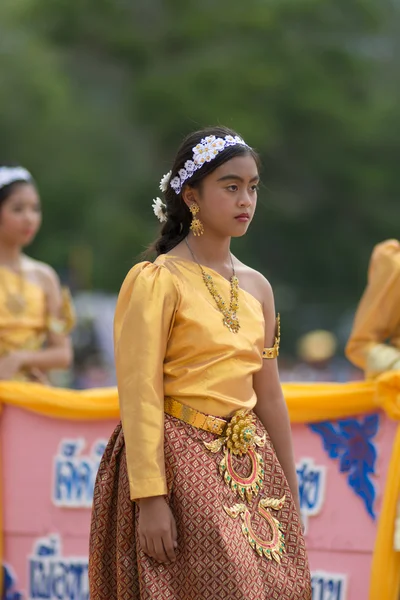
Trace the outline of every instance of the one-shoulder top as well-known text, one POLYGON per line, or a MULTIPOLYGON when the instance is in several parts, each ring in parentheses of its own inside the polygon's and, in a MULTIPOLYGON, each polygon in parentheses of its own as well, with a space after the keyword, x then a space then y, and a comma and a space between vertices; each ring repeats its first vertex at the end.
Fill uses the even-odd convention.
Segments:
MULTIPOLYGON (((114 326, 115 355, 121 417, 125 439, 131 499, 165 494, 167 490, 164 468, 163 422, 164 416, 164 397, 169 396, 190 407, 207 414, 225 417, 242 408, 252 409, 257 401, 253 386, 253 374, 261 369, 265 327, 262 304, 249 293, 240 288, 238 317, 241 325, 239 332, 235 334, 222 324, 222 316, 205 285, 198 264, 170 255, 160 255, 154 263, 144 261, 134 266, 128 274, 122 286, 117 303, 114 326)), ((213 278, 219 293, 229 302, 230 282, 212 269, 204 268, 213 278)))

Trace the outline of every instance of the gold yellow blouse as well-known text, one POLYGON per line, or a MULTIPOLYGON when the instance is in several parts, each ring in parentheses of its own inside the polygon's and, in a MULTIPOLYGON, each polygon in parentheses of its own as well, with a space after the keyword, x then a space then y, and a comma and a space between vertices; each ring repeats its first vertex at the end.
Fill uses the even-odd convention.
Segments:
POLYGON ((22 311, 16 314, 9 308, 8 303, 9 297, 13 295, 17 295, 21 293, 21 276, 4 267, 0 267, 1 284, 0 287, 0 355, 8 353, 10 351, 20 349, 34 349, 39 347, 43 342, 43 335, 46 329, 46 300, 44 292, 40 286, 27 280, 23 281, 23 296, 25 305, 22 311))
MULTIPOLYGON (((60 334, 69 334, 75 323, 75 314, 69 292, 64 288, 62 306, 60 314, 56 316, 48 314, 46 295, 41 286, 4 267, 0 267, 0 357, 13 351, 22 350, 39 350, 45 342, 49 332, 60 334), (15 310, 15 297, 20 305, 19 310, 15 310)), ((25 374, 18 374, 18 379, 25 374)))
POLYGON ((368 284, 359 304, 356 314, 352 331, 346 349, 346 354, 350 361, 364 370, 368 377, 373 377, 384 371, 394 369, 400 369, 400 244, 393 239, 376 246, 371 258, 368 276, 368 284))
MULTIPOLYGON (((261 368, 264 339, 264 318, 261 304, 250 294, 240 289, 238 317, 241 327, 238 333, 232 333, 222 324, 222 316, 205 286, 198 265, 177 257, 162 255, 154 263, 144 262, 133 267, 125 279, 118 299, 115 317, 115 353, 120 406, 126 446, 129 478, 132 499, 163 494, 167 492, 164 468, 163 428, 164 410, 164 396, 171 396, 180 402, 204 413, 224 417, 241 408, 253 408, 257 402, 253 387, 253 374, 261 368)), ((226 278, 208 268, 221 295, 229 301, 230 285, 226 278)))

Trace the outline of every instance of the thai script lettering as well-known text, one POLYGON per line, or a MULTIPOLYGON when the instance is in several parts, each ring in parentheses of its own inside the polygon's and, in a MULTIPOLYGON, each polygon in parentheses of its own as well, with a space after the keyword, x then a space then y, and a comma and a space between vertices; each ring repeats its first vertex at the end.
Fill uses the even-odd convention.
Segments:
POLYGON ((88 558, 81 558, 63 557, 61 551, 61 543, 58 535, 52 535, 47 538, 39 539, 35 544, 33 555, 29 557, 29 600, 89 600, 88 565, 88 558))
POLYGON ((80 508, 82 507, 91 508, 92 504, 94 486, 97 473, 102 455, 106 446, 106 440, 97 440, 93 445, 89 455, 81 455, 86 444, 84 439, 65 439, 61 441, 58 453, 54 459, 54 472, 53 481, 52 500, 55 505, 61 507, 80 508))
POLYGON ((296 466, 299 490, 300 509, 304 527, 307 532, 308 516, 314 516, 320 512, 325 498, 325 487, 326 467, 322 465, 315 465, 313 458, 302 458, 300 462, 296 466))
POLYGON ((321 571, 312 572, 312 600, 345 600, 346 596, 346 587, 347 579, 345 575, 341 574, 334 574, 321 571))

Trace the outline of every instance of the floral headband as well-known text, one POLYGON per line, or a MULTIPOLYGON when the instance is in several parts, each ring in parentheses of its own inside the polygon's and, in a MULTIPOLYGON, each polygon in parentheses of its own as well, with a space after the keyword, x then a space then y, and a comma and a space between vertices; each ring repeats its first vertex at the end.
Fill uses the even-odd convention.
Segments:
MULTIPOLYGON (((219 153, 228 147, 240 144, 249 148, 241 137, 228 135, 222 138, 211 135, 203 138, 199 144, 192 148, 193 155, 191 160, 187 160, 176 176, 171 180, 172 171, 163 176, 159 186, 161 191, 165 193, 170 185, 177 195, 180 193, 185 182, 188 179, 207 162, 211 162, 219 153)), ((160 222, 165 222, 167 219, 166 205, 158 196, 153 202, 153 210, 160 222)))
POLYGON ((31 174, 25 169, 21 167, 0 167, 0 189, 17 181, 24 181, 28 182, 32 180, 31 174))

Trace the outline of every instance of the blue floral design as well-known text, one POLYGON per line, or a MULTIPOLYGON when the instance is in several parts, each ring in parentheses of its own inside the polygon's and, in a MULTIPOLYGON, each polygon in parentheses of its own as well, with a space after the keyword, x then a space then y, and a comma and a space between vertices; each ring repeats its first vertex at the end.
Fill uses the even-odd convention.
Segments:
POLYGON ((348 474, 348 484, 363 501, 369 515, 375 520, 374 503, 376 494, 374 484, 370 477, 375 475, 375 468, 377 453, 373 440, 379 428, 379 414, 374 414, 359 418, 344 419, 334 422, 325 422, 310 424, 310 429, 322 437, 324 447, 330 458, 339 460, 339 471, 348 474))
POLYGON ((1 600, 23 600, 23 597, 21 593, 15 590, 16 580, 15 576, 10 567, 4 564, 2 565, 3 571, 3 592, 1 596, 1 600))

